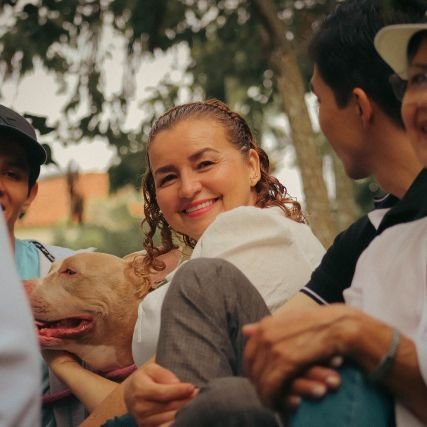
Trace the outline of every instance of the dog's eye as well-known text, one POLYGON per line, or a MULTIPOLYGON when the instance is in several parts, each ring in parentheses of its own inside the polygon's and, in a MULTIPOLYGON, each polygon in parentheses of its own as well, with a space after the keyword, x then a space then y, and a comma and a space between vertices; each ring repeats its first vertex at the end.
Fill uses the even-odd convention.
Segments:
POLYGON ((75 275, 76 273, 76 272, 69 268, 65 268, 67 269, 64 269, 61 273, 68 275, 75 275))

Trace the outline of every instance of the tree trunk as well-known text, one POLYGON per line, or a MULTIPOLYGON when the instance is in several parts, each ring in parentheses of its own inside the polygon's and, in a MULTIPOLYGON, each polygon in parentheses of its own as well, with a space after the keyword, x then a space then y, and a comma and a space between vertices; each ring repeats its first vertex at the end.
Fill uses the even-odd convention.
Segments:
POLYGON ((289 120, 298 163, 301 171, 309 223, 315 234, 324 245, 328 247, 337 233, 337 227, 334 216, 331 212, 327 191, 322 172, 322 158, 318 147, 315 142, 315 138, 305 101, 305 92, 303 80, 294 50, 290 43, 285 39, 285 29, 278 17, 274 5, 271 0, 251 0, 251 1, 274 45, 274 52, 271 58, 271 64, 277 80, 277 84, 284 110, 289 120))

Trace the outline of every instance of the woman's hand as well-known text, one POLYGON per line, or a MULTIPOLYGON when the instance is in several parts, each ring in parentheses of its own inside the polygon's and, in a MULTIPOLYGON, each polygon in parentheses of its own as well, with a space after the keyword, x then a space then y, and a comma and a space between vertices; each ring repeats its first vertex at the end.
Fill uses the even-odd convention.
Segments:
POLYGON ((125 386, 124 395, 126 406, 137 422, 138 426, 156 426, 167 425, 175 419, 175 413, 196 396, 197 390, 194 385, 180 382, 178 378, 170 371, 157 364, 153 361, 149 361, 136 371, 125 386))

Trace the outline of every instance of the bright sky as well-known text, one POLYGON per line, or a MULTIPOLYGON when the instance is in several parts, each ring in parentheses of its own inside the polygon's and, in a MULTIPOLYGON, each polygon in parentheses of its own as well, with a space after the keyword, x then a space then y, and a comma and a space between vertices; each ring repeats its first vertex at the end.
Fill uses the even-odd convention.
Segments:
MULTIPOLYGON (((58 85, 53 76, 48 74, 39 66, 34 73, 23 78, 20 82, 8 81, 2 87, 0 102, 21 113, 47 116, 52 122, 61 118, 61 109, 66 100, 66 95, 58 93, 58 85)), ((185 66, 188 56, 186 48, 182 47, 169 54, 157 54, 152 58, 142 61, 140 69, 136 77, 137 86, 134 99, 131 100, 126 125, 129 129, 137 128, 140 122, 141 112, 140 106, 150 88, 155 86, 168 72, 178 83, 183 74, 178 71, 185 66)), ((54 157, 59 165, 60 170, 54 166, 44 167, 41 176, 65 171, 70 161, 75 162, 81 171, 105 171, 115 159, 115 152, 106 142, 99 139, 92 141, 83 141, 76 145, 68 145, 64 147, 61 143, 53 141, 48 134, 42 141, 50 143, 54 157)), ((106 64, 105 85, 107 93, 113 93, 119 90, 122 78, 123 49, 121 40, 111 34, 104 39, 104 46, 111 54, 106 64)), ((290 194, 302 201, 302 191, 301 182, 298 170, 295 166, 294 151, 290 146, 285 152, 281 168, 276 175, 286 186, 290 194)), ((308 97, 308 105, 313 105, 313 97, 308 97)), ((317 121, 313 113, 314 123, 317 128, 317 121)))

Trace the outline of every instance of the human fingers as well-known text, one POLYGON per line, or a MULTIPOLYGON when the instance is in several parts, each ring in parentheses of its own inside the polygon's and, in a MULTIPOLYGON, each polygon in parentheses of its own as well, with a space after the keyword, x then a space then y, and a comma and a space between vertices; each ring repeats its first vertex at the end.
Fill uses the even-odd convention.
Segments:
POLYGON ((260 322, 254 324, 244 325, 243 332, 248 339, 247 340, 244 351, 244 358, 246 370, 249 377, 253 379, 259 376, 259 372, 265 361, 265 356, 267 356, 267 348, 269 343, 265 336, 266 324, 269 318, 265 318, 260 322))
POLYGON ((295 409, 301 404, 302 400, 302 399, 299 395, 289 394, 285 396, 284 401, 284 406, 289 409, 295 409))
POLYGON ((161 366, 155 362, 152 361, 145 364, 140 368, 143 373, 150 379, 154 382, 164 384, 168 384, 179 383, 180 381, 176 375, 171 371, 161 366))
POLYGON ((194 385, 181 383, 175 384, 164 384, 148 383, 142 387, 140 384, 135 384, 135 381, 131 380, 125 385, 124 396, 125 403, 130 413, 142 411, 149 414, 163 412, 170 409, 174 402, 190 398, 196 393, 194 385))
POLYGON ((125 388, 125 394, 136 394, 139 398, 154 401, 164 402, 166 403, 172 400, 180 400, 188 398, 195 391, 195 387, 189 383, 184 383, 180 382, 173 372, 167 369, 162 367, 154 362, 150 362, 139 369, 135 372, 125 388))
POLYGON ((176 412, 188 403, 193 397, 179 401, 170 402, 162 405, 158 403, 145 401, 144 403, 140 402, 135 406, 134 410, 130 412, 140 426, 158 426, 162 424, 174 421, 176 412))
POLYGON ((257 322, 258 323, 253 323, 244 325, 242 328, 243 335, 248 338, 256 334, 256 333, 259 329, 259 323, 257 322))
POLYGON ((148 417, 157 416, 162 420, 166 413, 181 408, 186 401, 194 396, 196 392, 195 387, 191 384, 179 382, 174 374, 154 363, 150 363, 150 365, 139 369, 134 373, 125 386, 124 393, 124 397, 125 403, 130 413, 138 420, 142 422, 148 417), (173 381, 167 384, 155 381, 168 381, 173 381))

